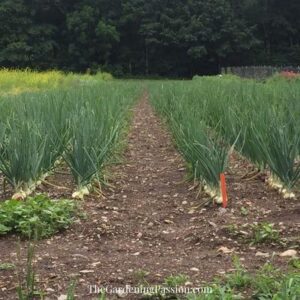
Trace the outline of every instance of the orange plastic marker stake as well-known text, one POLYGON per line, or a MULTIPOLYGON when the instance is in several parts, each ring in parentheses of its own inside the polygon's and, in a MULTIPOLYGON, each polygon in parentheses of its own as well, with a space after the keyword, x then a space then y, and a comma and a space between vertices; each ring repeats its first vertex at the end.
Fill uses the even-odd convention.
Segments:
POLYGON ((226 208, 227 206, 227 192, 226 183, 225 174, 223 173, 220 174, 221 188, 222 198, 223 208, 226 208))

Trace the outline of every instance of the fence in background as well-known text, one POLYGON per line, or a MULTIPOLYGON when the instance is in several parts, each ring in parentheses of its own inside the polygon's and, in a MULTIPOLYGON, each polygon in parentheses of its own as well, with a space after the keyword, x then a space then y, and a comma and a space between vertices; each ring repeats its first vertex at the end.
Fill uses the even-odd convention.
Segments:
POLYGON ((295 66, 274 67, 272 66, 244 66, 240 67, 230 67, 222 68, 222 74, 233 74, 242 77, 247 78, 264 79, 268 77, 270 77, 277 73, 284 71, 288 71, 298 73, 300 73, 300 66, 295 67, 295 66))

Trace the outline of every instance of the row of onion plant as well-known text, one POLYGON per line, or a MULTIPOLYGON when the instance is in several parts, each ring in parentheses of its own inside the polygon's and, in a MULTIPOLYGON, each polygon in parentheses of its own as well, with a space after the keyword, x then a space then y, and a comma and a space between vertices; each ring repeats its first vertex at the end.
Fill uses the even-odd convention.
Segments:
POLYGON ((152 93, 151 100, 158 111, 165 119, 173 135, 176 146, 186 161, 194 180, 200 181, 202 187, 209 196, 210 196, 218 203, 222 202, 220 191, 220 174, 225 172, 226 169, 231 146, 228 142, 227 144, 216 129, 208 127, 204 120, 204 116, 206 112, 204 106, 198 109, 193 106, 188 91, 190 87, 186 84, 179 84, 180 88, 179 90, 177 84, 165 83, 159 86, 154 84, 150 85, 152 93))
POLYGON ((43 179, 51 173, 57 164, 65 161, 70 168, 74 178, 77 188, 74 196, 81 197, 87 193, 91 183, 95 178, 100 179, 103 166, 108 160, 118 140, 118 136, 126 121, 127 112, 137 95, 137 87, 117 82, 106 82, 95 85, 66 90, 61 90, 33 93, 26 93, 16 96, 7 96, 0 100, 0 170, 4 176, 6 182, 10 184, 16 196, 23 198, 29 195, 43 179))
POLYGON ((214 141, 224 141, 220 144, 234 145, 237 150, 254 164, 259 171, 266 170, 270 172, 269 181, 270 185, 280 190, 286 199, 295 197, 293 191, 299 182, 300 176, 299 154, 300 146, 300 89, 299 82, 280 80, 264 82, 258 82, 251 80, 243 80, 238 78, 224 76, 226 77, 199 77, 190 82, 165 83, 159 87, 162 100, 159 105, 163 107, 167 105, 166 111, 181 110, 182 119, 178 123, 193 122, 185 120, 197 117, 197 122, 194 126, 198 129, 203 122, 212 132, 209 136, 218 137, 214 141), (182 110, 182 106, 187 106, 186 110, 182 110))

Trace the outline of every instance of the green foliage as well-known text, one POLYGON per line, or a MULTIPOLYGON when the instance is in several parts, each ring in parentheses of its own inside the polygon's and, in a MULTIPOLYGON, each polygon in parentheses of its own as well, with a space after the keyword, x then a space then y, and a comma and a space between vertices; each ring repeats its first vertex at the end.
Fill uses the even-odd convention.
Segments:
POLYGON ((205 122, 205 116, 208 112, 205 106, 191 98, 191 84, 184 85, 180 83, 168 83, 159 85, 153 84, 150 87, 151 93, 151 100, 156 108, 163 116, 166 120, 172 132, 178 149, 190 166, 193 178, 200 180, 205 185, 210 189, 215 196, 219 197, 219 188, 220 174, 225 171, 227 164, 230 147, 224 140, 221 135, 217 133, 216 127, 209 128, 208 123, 205 122))
POLYGON ((238 290, 249 287, 251 284, 251 278, 250 276, 243 266, 242 266, 238 257, 234 257, 233 260, 235 271, 232 273, 227 275, 225 281, 226 279, 226 284, 228 284, 231 288, 240 289, 238 290))
POLYGON ((241 213, 243 216, 247 216, 249 213, 248 209, 244 208, 246 207, 241 207, 241 213))
POLYGON ((178 275, 171 275, 166 278, 164 284, 170 287, 174 287, 178 286, 178 287, 182 286, 186 285, 185 284, 189 279, 188 275, 180 274, 178 275))
POLYGON ((299 273, 297 274, 289 274, 285 276, 283 281, 282 281, 278 291, 273 297, 272 300, 295 300, 299 299, 300 295, 300 275, 299 273))
POLYGON ((264 299, 263 297, 268 298, 266 299, 271 298, 271 296, 279 287, 280 274, 280 270, 275 268, 270 264, 268 263, 263 266, 261 270, 257 273, 254 280, 254 284, 255 292, 254 294, 258 296, 258 300, 261 296, 263 300, 264 299))
POLYGON ((29 195, 39 182, 43 180, 64 159, 71 169, 75 182, 79 189, 91 183, 94 178, 100 182, 103 168, 110 158, 113 151, 118 144, 121 131, 126 125, 128 110, 135 100, 139 91, 139 87, 124 82, 104 83, 103 76, 109 79, 109 74, 98 73, 95 77, 95 82, 91 81, 91 76, 88 76, 85 85, 85 77, 81 77, 80 84, 74 89, 70 86, 65 89, 56 89, 34 93, 24 93, 14 96, 6 96, 0 103, 1 108, 0 113, 0 169, 15 192, 29 195))
POLYGON ((189 294, 187 297, 188 300, 221 300, 219 299, 228 300, 248 299, 267 300, 290 300, 288 299, 297 300, 300 296, 300 274, 298 273, 289 272, 285 273, 270 264, 266 264, 258 271, 256 275, 251 274, 241 267, 239 263, 235 260, 236 271, 231 274, 227 275, 221 280, 217 278, 214 283, 210 285, 212 292, 207 294, 201 294, 197 295, 193 294, 189 294))
POLYGON ((300 269, 300 258, 294 258, 290 260, 289 265, 293 267, 293 268, 300 269))
POLYGON ((268 242, 278 242, 279 238, 280 238, 278 230, 275 229, 273 224, 267 223, 258 223, 260 224, 252 225, 253 235, 252 240, 252 244, 256 244, 268 242))
POLYGON ((72 281, 69 286, 67 292, 67 300, 73 300, 75 299, 75 295, 76 283, 75 281, 72 281))
POLYGON ((21 234, 23 236, 29 238, 43 238, 48 237, 60 231, 69 227, 73 222, 77 214, 77 208, 75 202, 68 200, 51 200, 46 197, 41 195, 33 198, 29 198, 25 201, 8 200, 0 204, 0 234, 15 233, 21 234))
POLYGON ((277 0, 262 1, 256 0, 215 0, 211 1, 199 0, 182 1, 178 0, 169 1, 121 0, 76 0, 67 2, 62 0, 48 1, 2 0, 0 4, 0 66, 10 67, 49 69, 57 69, 80 71, 104 69, 111 70, 120 75, 124 74, 172 76, 183 76, 190 77, 198 73, 206 73, 210 74, 219 72, 221 66, 228 65, 272 64, 283 65, 299 64, 300 60, 298 39, 300 26, 298 17, 300 9, 299 0, 289 0, 289 5, 277 0))
POLYGON ((35 244, 31 242, 30 241, 28 245, 27 256, 25 274, 18 273, 19 284, 17 287, 17 292, 18 300, 30 300, 36 298, 34 297, 39 297, 43 298, 43 292, 36 289, 36 276, 34 268, 33 263, 35 252, 35 244))
MULTIPOLYGON (((15 265, 11 263, 0 263, 0 271, 3 270, 10 270, 15 268, 15 265)), ((1 228, 0 231, 1 233, 1 228)))
POLYGON ((226 166, 228 150, 233 147, 252 162, 260 170, 270 170, 272 176, 277 179, 284 195, 289 196, 290 191, 296 186, 300 178, 300 165, 296 163, 300 152, 300 138, 299 134, 300 126, 299 86, 296 82, 260 83, 253 80, 243 80, 231 75, 221 77, 197 77, 192 81, 154 83, 149 83, 150 90, 152 90, 152 101, 160 112, 166 117, 174 134, 175 140, 181 153, 191 165, 196 177, 206 181, 216 187, 219 174, 226 166), (199 173, 195 172, 199 167, 199 173))
POLYGON ((92 178, 99 173, 105 161, 111 154, 111 148, 117 137, 118 127, 119 127, 114 120, 106 115, 107 110, 104 106, 102 112, 99 116, 92 108, 88 107, 82 109, 77 116, 76 114, 71 122, 71 150, 66 152, 65 158, 72 171, 74 177, 78 186, 81 187, 86 185, 91 182, 92 178), (80 127, 77 126, 81 123, 80 127))
POLYGON ((54 89, 61 89, 73 87, 77 85, 93 85, 98 83, 103 80, 112 80, 113 78, 111 74, 98 70, 94 75, 86 74, 65 73, 57 71, 53 71, 39 72, 28 69, 22 70, 4 69, 0 69, 0 84, 1 86, 0 95, 17 95, 24 92, 31 92, 47 90, 54 89))

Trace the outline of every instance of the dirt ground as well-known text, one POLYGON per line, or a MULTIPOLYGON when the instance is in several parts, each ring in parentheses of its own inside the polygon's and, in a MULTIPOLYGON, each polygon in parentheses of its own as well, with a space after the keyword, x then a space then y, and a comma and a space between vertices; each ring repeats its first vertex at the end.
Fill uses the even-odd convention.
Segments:
MULTIPOLYGON (((48 299, 65 299, 60 295, 65 295, 70 282, 75 279, 77 299, 97 299, 96 295, 90 294, 90 285, 120 287, 127 285, 136 285, 144 279, 150 284, 160 284, 169 275, 187 274, 191 286, 203 286, 204 282, 209 282, 217 275, 221 275, 233 269, 232 256, 237 254, 248 270, 254 271, 271 259, 275 265, 285 268, 287 264, 287 258, 281 258, 277 254, 292 247, 300 250, 300 200, 285 200, 275 191, 269 189, 261 176, 248 180, 241 177, 248 172, 250 167, 246 161, 236 156, 232 158, 227 177, 229 200, 229 207, 225 212, 216 205, 200 205, 206 198, 193 187, 193 183, 186 180, 186 171, 185 164, 175 148, 170 135, 161 121, 155 114, 145 97, 134 109, 134 116, 129 135, 128 145, 124 155, 124 163, 112 167, 113 178, 111 182, 113 188, 104 189, 104 197, 92 195, 83 201, 83 209, 87 214, 87 218, 76 222, 70 229, 49 239, 38 242, 36 247, 35 268, 38 278, 38 287, 46 292, 48 299), (274 243, 256 246, 249 245, 250 226, 254 222, 271 222, 280 232, 285 244, 274 243), (226 247, 230 253, 219 251, 220 247, 226 247), (234 230, 227 229, 233 224, 237 225, 234 230), (263 256, 257 256, 257 252, 264 252, 263 256)), ((0 237, 0 263, 13 263, 19 265, 18 269, 25 265, 27 241, 19 241, 16 236, 0 237), (17 259, 18 243, 21 250, 21 261, 17 259)), ((15 288, 18 283, 16 270, 0 270, 0 300, 17 299, 15 288)), ((51 186, 42 188, 52 196, 60 196, 69 197, 71 191, 57 189, 51 186)), ((49 180, 56 185, 72 184, 68 175, 57 174, 49 180)), ((108 300, 123 296, 127 299, 135 299, 133 295, 108 295, 108 300)))

